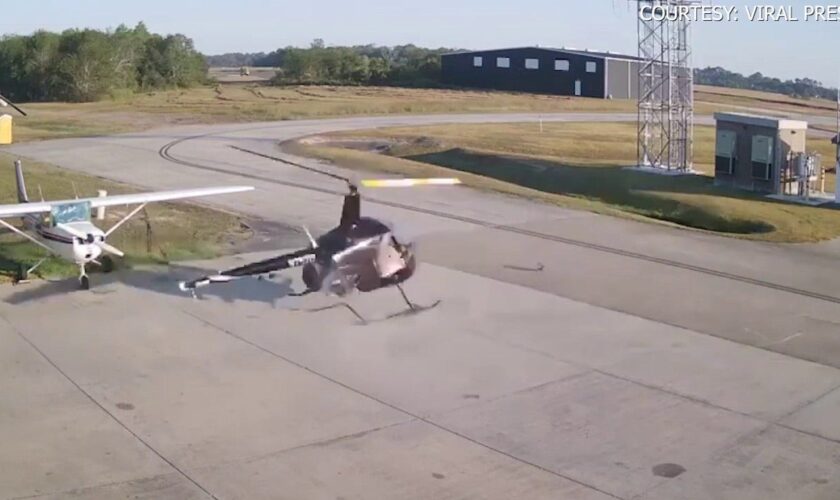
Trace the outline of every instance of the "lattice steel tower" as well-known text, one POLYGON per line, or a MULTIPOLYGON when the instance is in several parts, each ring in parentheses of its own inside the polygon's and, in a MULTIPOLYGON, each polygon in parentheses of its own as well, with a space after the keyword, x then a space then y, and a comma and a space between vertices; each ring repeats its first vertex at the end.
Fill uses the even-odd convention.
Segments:
POLYGON ((665 12, 676 13, 681 8, 697 4, 696 0, 635 0, 638 8, 638 55, 642 59, 639 74, 638 126, 638 161, 640 166, 660 168, 672 171, 688 171, 692 169, 694 120, 693 71, 691 65, 690 16, 664 16, 665 12))

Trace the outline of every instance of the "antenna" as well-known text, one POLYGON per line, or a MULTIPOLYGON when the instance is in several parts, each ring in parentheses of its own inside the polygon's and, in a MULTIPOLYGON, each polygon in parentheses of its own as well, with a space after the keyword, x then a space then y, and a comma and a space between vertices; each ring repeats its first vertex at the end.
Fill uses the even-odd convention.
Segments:
POLYGON ((76 186, 74 181, 71 181, 71 183, 73 190, 75 198, 75 199, 79 199, 78 190, 77 192, 76 186))
POLYGON ((38 184, 38 188, 39 194, 41 198, 42 203, 43 202, 45 201, 41 186, 42 185, 38 184))

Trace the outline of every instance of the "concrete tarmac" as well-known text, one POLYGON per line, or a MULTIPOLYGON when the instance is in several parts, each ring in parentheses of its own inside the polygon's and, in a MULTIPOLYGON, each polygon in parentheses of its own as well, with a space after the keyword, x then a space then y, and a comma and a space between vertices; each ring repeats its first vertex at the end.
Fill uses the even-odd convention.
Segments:
MULTIPOLYGON (((362 326, 345 308, 308 312, 335 302, 324 296, 290 297, 302 284, 294 271, 268 281, 246 280, 207 289, 199 300, 181 294, 176 281, 276 253, 271 252, 96 276, 92 292, 75 291, 75 281, 0 288, 0 439, 0 498, 335 498, 840 499, 840 278, 836 245, 774 245, 740 241, 657 225, 630 222, 457 187, 365 191, 365 213, 390 220, 419 241, 422 266, 405 291, 420 305, 442 300, 440 306, 420 314, 388 318, 406 307, 393 289, 355 297, 350 302, 370 323, 362 326)), ((13 146, 20 155, 154 189, 235 183, 256 185, 254 192, 207 200, 212 204, 276 222, 325 230, 336 222, 343 185, 303 171, 234 150, 232 145, 281 156, 276 142, 326 131, 402 124, 481 121, 533 121, 535 114, 372 118, 175 128, 113 137, 62 140, 13 146)), ((302 234, 290 234, 276 244, 278 253, 303 243, 302 234)), ((556 115, 542 119, 594 120, 590 115, 556 115)))

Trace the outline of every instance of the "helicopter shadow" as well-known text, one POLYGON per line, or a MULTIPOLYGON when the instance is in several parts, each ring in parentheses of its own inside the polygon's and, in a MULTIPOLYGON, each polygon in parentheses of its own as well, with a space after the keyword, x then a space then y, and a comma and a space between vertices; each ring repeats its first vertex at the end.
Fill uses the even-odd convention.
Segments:
MULTIPOLYGON (((207 269, 175 264, 171 265, 117 270, 111 273, 90 273, 91 290, 79 290, 78 279, 72 278, 57 280, 34 280, 28 283, 14 285, 19 290, 2 299, 5 303, 16 305, 72 294, 90 294, 102 296, 117 292, 115 285, 121 285, 136 289, 179 298, 191 298, 191 293, 180 290, 178 286, 179 282, 208 274, 207 269)), ((276 309, 280 300, 294 293, 291 277, 283 277, 273 280, 253 278, 245 278, 233 281, 222 286, 209 286, 200 290, 196 295, 197 299, 215 299, 229 304, 239 301, 253 302, 266 304, 276 309)))

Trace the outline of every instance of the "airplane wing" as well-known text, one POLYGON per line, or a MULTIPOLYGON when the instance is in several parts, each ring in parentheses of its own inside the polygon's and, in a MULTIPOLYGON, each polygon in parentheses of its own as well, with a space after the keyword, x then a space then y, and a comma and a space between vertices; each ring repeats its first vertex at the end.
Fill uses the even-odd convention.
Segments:
POLYGON ((53 207, 58 205, 90 202, 91 208, 104 207, 176 200, 181 199, 242 192, 253 190, 252 186, 232 186, 228 187, 217 187, 151 192, 110 196, 40 202, 20 203, 4 205, 0 205, 0 218, 18 217, 29 214, 49 213, 53 207))
POLYGON ((52 204, 50 203, 15 203, 17 204, 0 205, 0 218, 18 217, 29 214, 47 213, 50 212, 52 204))
MULTIPOLYGON (((254 190, 254 187, 248 186, 231 186, 229 187, 219 187, 190 189, 152 192, 89 198, 77 200, 68 200, 65 202, 80 202, 89 201, 92 208, 104 207, 142 203, 158 202, 189 198, 235 193, 254 190)), ((49 202, 53 204, 62 202, 49 202)))

